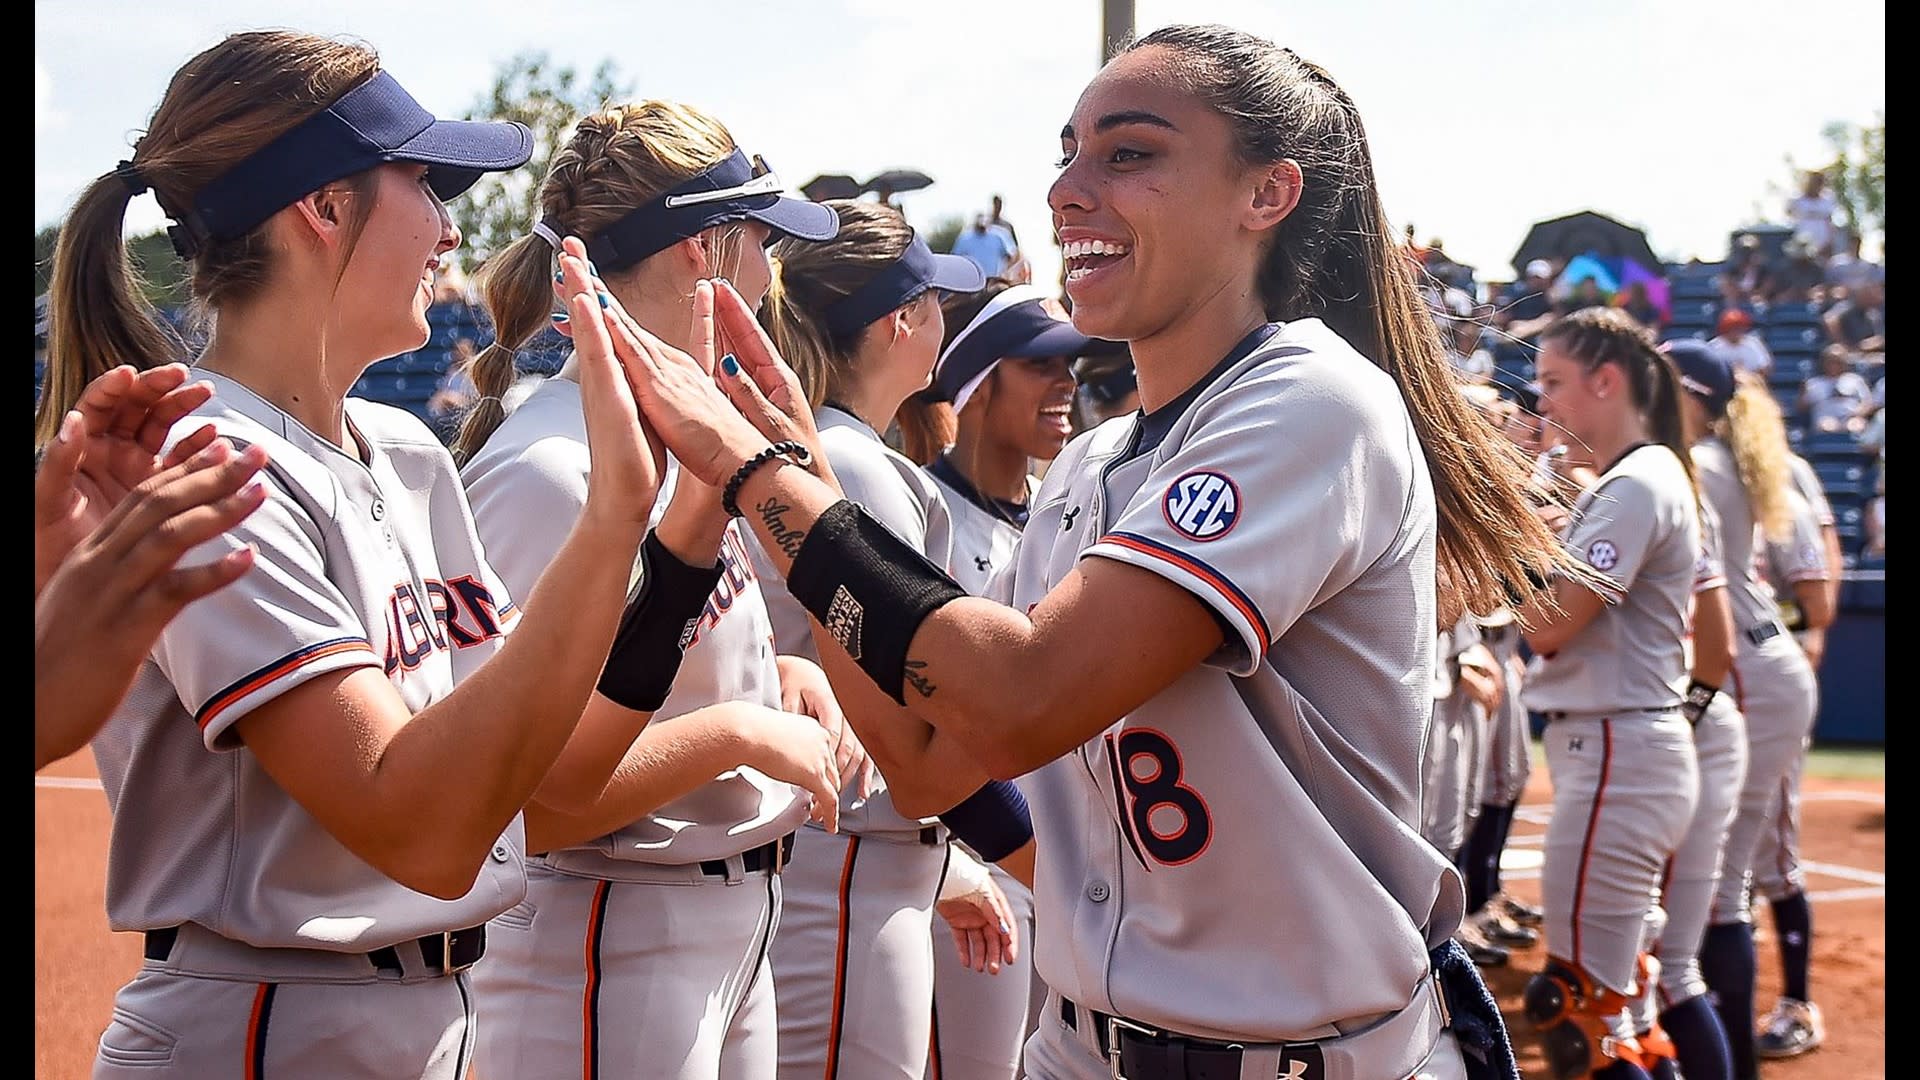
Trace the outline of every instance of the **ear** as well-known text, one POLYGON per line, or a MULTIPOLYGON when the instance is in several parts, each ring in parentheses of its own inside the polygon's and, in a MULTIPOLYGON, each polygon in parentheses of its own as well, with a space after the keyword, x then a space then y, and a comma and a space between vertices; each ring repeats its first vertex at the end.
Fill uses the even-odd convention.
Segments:
POLYGON ((911 337, 916 331, 914 312, 918 302, 905 305, 893 311, 888 318, 890 344, 896 344, 904 337, 911 337))
POLYGON ((1303 173, 1298 163, 1292 159, 1283 159, 1258 173, 1255 179, 1256 185, 1246 219, 1247 226, 1254 231, 1263 231, 1274 227, 1290 215, 1297 206, 1303 190, 1303 173))
POLYGON ((695 280, 711 277, 709 255, 705 241, 701 236, 697 235, 677 241, 670 250, 674 251, 695 280))
POLYGON ((351 194, 338 185, 329 185, 297 199, 292 205, 296 219, 303 227, 302 231, 324 246, 331 246, 345 235, 347 216, 347 196, 351 194))
POLYGON ((1610 362, 1601 364, 1589 370, 1587 387, 1589 391, 1602 398, 1611 398, 1621 395, 1625 388, 1625 372, 1619 364, 1610 362))

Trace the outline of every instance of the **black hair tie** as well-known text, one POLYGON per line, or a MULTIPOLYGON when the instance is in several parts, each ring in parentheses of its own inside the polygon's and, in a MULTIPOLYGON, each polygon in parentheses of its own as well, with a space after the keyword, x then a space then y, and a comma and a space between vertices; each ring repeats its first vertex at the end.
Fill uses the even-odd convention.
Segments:
POLYGON ((122 160, 117 165, 114 174, 127 188, 132 195, 136 196, 146 193, 150 188, 148 181, 132 161, 122 160))

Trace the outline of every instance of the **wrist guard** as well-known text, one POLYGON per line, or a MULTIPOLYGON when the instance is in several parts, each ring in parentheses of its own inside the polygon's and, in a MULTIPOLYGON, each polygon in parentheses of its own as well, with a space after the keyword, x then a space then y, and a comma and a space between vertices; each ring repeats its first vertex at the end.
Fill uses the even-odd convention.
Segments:
POLYGON ((599 693, 625 708, 645 712, 655 711, 665 702, 699 618, 721 575, 721 566, 699 567, 683 564, 650 530, 640 546, 640 581, 622 617, 597 685, 599 693))

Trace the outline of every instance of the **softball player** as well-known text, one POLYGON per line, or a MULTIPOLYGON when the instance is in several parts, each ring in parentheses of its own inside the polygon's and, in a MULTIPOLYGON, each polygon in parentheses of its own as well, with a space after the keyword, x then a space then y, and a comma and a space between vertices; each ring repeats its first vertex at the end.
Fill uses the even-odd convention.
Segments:
MULTIPOLYGON (((780 918, 782 872, 810 802, 791 782, 820 774, 827 737, 817 722, 774 712, 786 701, 765 600, 739 531, 718 508, 717 493, 674 469, 651 517, 658 587, 691 580, 698 614, 683 637, 681 665, 644 738, 630 713, 603 714, 605 726, 584 723, 537 798, 582 823, 572 840, 532 860, 527 901, 494 920, 494 955, 475 977, 484 1034, 478 1050, 479 1073, 491 1080, 585 1071, 586 1077, 772 1077, 776 1058, 775 996, 766 953, 780 918), (663 790, 660 763, 679 762, 680 783, 663 790), (696 752, 719 738, 721 759, 696 752)), ((499 335, 475 368, 482 393, 498 394, 512 377, 513 352, 547 317, 553 235, 581 235, 611 298, 674 347, 712 356, 711 312, 699 281, 724 272, 757 300, 770 277, 764 242, 772 232, 819 241, 836 229, 831 209, 779 195, 778 179, 753 167, 717 121, 683 105, 647 102, 611 106, 582 120, 541 187, 542 227, 492 260, 482 286, 499 335)), ((479 415, 462 432, 463 476, 481 539, 511 590, 540 576, 585 504, 589 469, 577 359, 570 359, 493 431, 479 415)), ((821 816, 829 818, 838 793, 830 780, 813 784, 821 816)))
MULTIPOLYGON (((1783 995, 1758 1025, 1755 1048, 1761 1058, 1790 1058, 1816 1048, 1824 1038, 1823 1018, 1808 993, 1812 924, 1798 852, 1800 781, 1806 758, 1804 747, 1781 782, 1769 822, 1761 828, 1752 863, 1752 889, 1769 901, 1783 974, 1783 995)), ((1790 540, 1765 545, 1768 576, 1793 596, 1792 608, 1801 627, 1795 639, 1824 646, 1824 633, 1834 617, 1835 580, 1829 578, 1837 542, 1830 548, 1821 542, 1822 534, 1832 535, 1831 510, 1823 512, 1824 497, 1817 506, 1797 497, 1789 500, 1794 527, 1790 540)), ((1813 653, 1809 653, 1809 664, 1818 667, 1813 653)))
POLYGON ((1470 960, 1449 940, 1461 917, 1462 889, 1449 861, 1419 838, 1421 749, 1429 721, 1437 565, 1444 566, 1449 608, 1492 610, 1511 584, 1550 568, 1586 578, 1525 508, 1520 460, 1462 401, 1372 185, 1368 151, 1351 102, 1324 71, 1267 42, 1229 28, 1176 26, 1140 38, 1089 84, 1062 135, 1066 161, 1049 197, 1066 254, 1075 327, 1132 346, 1145 413, 1077 437, 1048 470, 998 601, 972 597, 812 471, 809 420, 792 402, 791 375, 773 354, 747 353, 717 394, 680 361, 649 367, 644 408, 684 461, 730 489, 798 600, 836 645, 822 654, 837 688, 864 677, 905 709, 848 711, 884 772, 905 741, 944 761, 914 780, 1018 776, 1035 798, 1037 965, 1051 993, 1023 1064, 1033 1078, 1190 1075, 1413 1076, 1514 1075, 1502 1025, 1470 960), (1336 925, 1367 926, 1366 935, 1331 935, 1336 925))
MULTIPOLYGON (((484 172, 515 167, 531 154, 531 134, 520 124, 437 121, 412 100, 365 46, 286 31, 233 34, 179 71, 130 161, 88 188, 63 230, 57 285, 62 326, 89 326, 86 343, 138 341, 122 279, 121 216, 133 193, 151 187, 174 220, 173 243, 192 265, 197 296, 218 314, 199 366, 217 395, 195 413, 236 447, 264 449, 266 501, 244 521, 188 556, 197 565, 252 545, 255 565, 236 582, 188 606, 161 634, 126 701, 93 744, 114 819, 108 866, 108 917, 116 930, 145 932, 146 966, 118 995, 96 1059, 95 1076, 254 1075, 464 1077, 475 1032, 467 970, 484 951, 486 922, 525 895, 521 809, 582 716, 621 617, 625 568, 658 480, 627 382, 597 322, 581 352, 594 443, 593 506, 520 612, 485 560, 451 460, 431 431, 404 411, 340 396, 374 360, 423 346, 435 264, 460 241, 442 204, 484 172)), ((564 262, 570 310, 591 318, 593 289, 579 252, 564 262)), ((59 361, 83 371, 101 347, 82 343, 59 361)))
MULTIPOLYGON (((777 269, 760 319, 801 375, 801 386, 816 406, 824 455, 846 495, 937 566, 948 565, 954 532, 949 508, 927 471, 883 443, 881 433, 897 422, 910 443, 940 442, 925 415, 932 407, 914 396, 928 384, 944 332, 939 293, 969 293, 985 284, 979 269, 962 257, 932 254, 896 210, 882 205, 833 200, 842 228, 833 240, 814 246, 785 241, 774 248, 777 269)), ((874 790, 842 792, 839 833, 802 829, 771 962, 780 994, 780 1075, 788 1080, 846 1077, 917 1078, 924 1072, 929 1042, 934 959, 929 933, 947 855, 948 832, 935 818, 903 815, 886 788, 893 777, 884 772, 874 790)), ((777 649, 784 654, 818 658, 806 612, 781 585, 771 562, 759 553, 777 649)))
MULTIPOLYGON (((1702 545, 1695 568, 1687 644, 1690 678, 1684 713, 1693 725, 1701 793, 1685 837, 1662 873, 1659 898, 1666 916, 1635 1002, 1637 1028, 1645 1044, 1657 1021, 1671 1042, 1659 1048, 1676 1059, 1686 1077, 1731 1077, 1730 1048, 1725 1030, 1710 1004, 1697 960, 1722 862, 1727 830, 1747 768, 1745 723, 1728 694, 1718 692, 1727 680, 1733 652, 1733 626, 1716 520, 1709 505, 1699 505, 1702 545)), ((1689 341, 1673 347, 1689 350, 1700 343, 1689 341)))
MULTIPOLYGON (((1542 912, 1502 890, 1500 864, 1516 808, 1530 777, 1532 736, 1527 709, 1521 701, 1525 664, 1519 653, 1521 632, 1510 606, 1503 606, 1481 621, 1481 639, 1499 667, 1502 685, 1498 708, 1490 719, 1487 752, 1483 755, 1482 802, 1461 862, 1467 889, 1467 909, 1491 945, 1529 947, 1537 942, 1542 912)), ((1503 398, 1487 401, 1476 391, 1462 390, 1483 407, 1483 414, 1528 456, 1539 456, 1540 418, 1520 402, 1503 398)), ((1541 501, 1548 499, 1552 481, 1550 473, 1537 478, 1531 497, 1541 501)))
MULTIPOLYGON (((1071 412, 1075 394, 1074 357, 1113 354, 1120 346, 1084 336, 1050 306, 1054 301, 1038 288, 993 279, 978 293, 954 295, 944 307, 946 338, 934 372, 933 394, 956 409, 958 423, 955 443, 929 467, 952 515, 954 540, 949 569, 956 582, 974 595, 986 595, 990 578, 1010 564, 1040 483, 1028 472, 1029 461, 1053 461, 1072 435, 1071 412)), ((1045 991, 1032 967, 1032 891, 998 865, 987 869, 1012 911, 1018 958, 995 973, 977 971, 942 941, 946 928, 935 925, 934 1018, 927 1074, 931 1080, 1011 1080, 1018 1072, 1021 1047, 1036 1027, 1045 991)))
POLYGON ((1542 414, 1594 460, 1598 480, 1575 500, 1564 534, 1567 547, 1611 581, 1610 596, 1564 581, 1555 588, 1556 611, 1536 601, 1520 613, 1536 657, 1524 689, 1525 705, 1548 716, 1545 745, 1555 793, 1542 877, 1548 964, 1526 987, 1526 1006, 1556 1077, 1635 1077, 1654 1065, 1665 1040, 1656 1028, 1643 1043, 1624 1007, 1640 986, 1635 972, 1663 917, 1653 897, 1664 867, 1682 841, 1699 797, 1694 732, 1680 710, 1688 673, 1683 641, 1701 535, 1693 479, 1687 462, 1677 375, 1640 325, 1617 309, 1589 308, 1564 317, 1541 334, 1537 368, 1542 414))
MULTIPOLYGON (((1780 623, 1774 594, 1761 578, 1758 547, 1766 536, 1786 537, 1793 527, 1786 445, 1778 409, 1762 385, 1737 378, 1714 353, 1686 348, 1672 354, 1687 382, 1691 429, 1707 433, 1691 447, 1703 497, 1718 517, 1735 631, 1731 689, 1748 728, 1748 768, 1727 842, 1699 964, 1729 1036, 1736 1080, 1757 1076, 1752 1035, 1754 963, 1748 877, 1760 835, 1771 819, 1773 805, 1801 757, 1814 720, 1816 700, 1815 678, 1802 650, 1780 623)), ((1809 600, 1824 598, 1824 585, 1811 583, 1809 600)))

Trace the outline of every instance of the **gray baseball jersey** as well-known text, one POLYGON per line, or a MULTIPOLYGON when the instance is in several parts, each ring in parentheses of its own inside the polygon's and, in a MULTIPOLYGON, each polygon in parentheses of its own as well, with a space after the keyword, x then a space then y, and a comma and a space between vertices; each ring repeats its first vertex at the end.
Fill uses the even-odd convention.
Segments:
POLYGON ((1621 591, 1584 627, 1552 655, 1535 657, 1523 692, 1526 705, 1534 711, 1596 714, 1677 707, 1687 680, 1683 646, 1694 567, 1701 545, 1694 490, 1680 461, 1666 447, 1648 443, 1629 450, 1576 500, 1564 544, 1621 591))
POLYGON ((449 455, 425 426, 401 410, 349 398, 345 416, 365 461, 316 435, 237 381, 202 371, 217 395, 195 413, 236 445, 262 444, 272 462, 261 474, 270 495, 258 511, 182 560, 195 565, 250 543, 259 550, 254 568, 233 584, 189 605, 166 627, 120 709, 92 744, 114 819, 107 873, 107 914, 115 931, 146 930, 191 923, 257 947, 364 952, 434 932, 481 924, 524 896, 523 833, 516 818, 465 898, 444 902, 407 889, 348 851, 267 775, 234 733, 235 722, 298 684, 323 673, 364 666, 383 669, 411 711, 426 708, 493 654, 519 613, 486 561, 449 455))
POLYGON ((1483 773, 1480 783, 1482 805, 1504 806, 1516 802, 1524 792, 1532 770, 1530 721, 1522 696, 1523 680, 1512 662, 1519 653, 1521 632, 1511 613, 1503 608, 1502 621, 1482 627, 1482 639, 1500 666, 1503 690, 1497 713, 1488 724, 1488 750, 1482 755, 1483 773))
MULTIPOLYGON (((490 1079, 584 1069, 587 1076, 656 1076, 668 1080, 765 1078, 775 1055, 773 988, 765 960, 780 911, 780 884, 771 868, 746 872, 742 854, 782 838, 807 817, 808 803, 799 790, 742 765, 602 838, 534 858, 526 902, 491 923, 492 952, 475 974, 480 1022, 476 1071, 490 1079)), ((526 593, 556 555, 586 503, 590 455, 580 385, 563 371, 531 392, 462 469, 478 528, 503 578, 526 593)), ((654 716, 661 720, 729 700, 779 706, 778 677, 765 605, 735 522, 729 524, 718 552, 724 570, 698 621, 669 695, 654 716)), ((656 525, 666 509, 678 472, 671 461, 651 518, 656 525)))
POLYGON ((1443 853, 1455 857, 1466 840, 1472 818, 1479 812, 1481 779, 1480 757, 1485 747, 1486 714, 1459 677, 1460 657, 1481 640, 1477 623, 1464 615, 1455 625, 1437 634, 1433 691, 1433 720, 1424 757, 1422 836, 1443 853))
MULTIPOLYGON (((936 484, 923 469, 885 445, 878 434, 857 417, 828 405, 815 415, 822 443, 845 495, 940 567, 949 567, 954 531, 950 511, 936 484)), ((749 535, 746 542, 764 589, 774 639, 781 654, 802 656, 818 662, 807 613, 789 592, 756 538, 749 535)), ((931 823, 899 815, 880 782, 870 797, 862 798, 855 784, 842 793, 839 828, 842 833, 877 833, 914 834, 931 823)))
MULTIPOLYGON (((1645 1009, 1672 1007, 1707 991, 1698 958, 1723 859, 1726 836, 1745 776, 1747 755, 1745 722, 1729 693, 1718 694, 1694 728, 1700 792, 1692 818, 1661 879, 1661 902, 1667 918, 1652 950, 1660 961, 1658 1001, 1648 1000, 1645 1009)), ((1721 558, 1717 521, 1710 505, 1702 504, 1700 511, 1702 545, 1695 569, 1693 595, 1727 587, 1721 558)), ((1692 662, 1692 634, 1688 636, 1689 668, 1692 662)))
MULTIPOLYGON (((1585 971, 1595 982, 1623 993, 1631 987, 1635 963, 1647 940, 1657 884, 1693 817, 1699 786, 1693 731, 1677 710, 1688 675, 1684 639, 1702 543, 1694 488, 1677 456, 1660 444, 1642 444, 1624 452, 1575 503, 1564 544, 1607 578, 1618 591, 1592 620, 1550 656, 1537 656, 1523 693, 1528 707, 1551 714, 1544 740, 1554 796, 1542 877, 1547 952, 1585 971)), ((1633 1034, 1624 1011, 1616 1023, 1616 1035, 1633 1034)))
MULTIPOLYGON (((986 869, 1007 900, 1019 944, 1018 959, 995 974, 977 972, 963 965, 946 922, 936 916, 932 925, 934 961, 934 1018, 927 1073, 928 1080, 1009 1080, 1018 1074, 1021 1050, 1036 1024, 1045 989, 1033 969, 1033 900, 1031 890, 993 863, 986 869)), ((954 539, 951 572, 958 584, 975 595, 992 596, 995 576, 1012 564, 1026 517, 982 494, 962 476, 952 483, 951 463, 944 459, 930 469, 952 514, 954 539)), ((1039 480, 1028 476, 1026 510, 1034 506, 1039 480)))
MULTIPOLYGON (((1421 1002, 1429 952, 1459 927, 1465 896, 1453 866, 1418 835, 1422 741, 1431 717, 1436 509, 1426 465, 1395 382, 1315 318, 1256 331, 1188 392, 1149 415, 1115 419, 1075 439, 1049 469, 1012 568, 1012 606, 1029 609, 1085 558, 1111 558, 1178 584, 1214 612, 1228 632, 1220 652, 1074 750, 1023 778, 1037 830, 1036 963, 1047 985, 1082 1007, 1201 1037, 1248 1041, 1305 1040, 1421 1002), (1328 934, 1341 925, 1368 927, 1365 936, 1328 934)), ((1423 1044, 1370 1063, 1369 1073, 1406 1075, 1430 1049, 1423 1044)), ((1065 1036, 1044 1018, 1037 1042, 1065 1036)))
POLYGON ((356 668, 382 669, 412 712, 438 701, 496 651, 519 614, 484 558, 449 455, 423 424, 400 410, 351 398, 344 404, 351 451, 335 447, 230 377, 203 371, 217 395, 196 414, 237 446, 260 443, 272 461, 260 475, 269 497, 250 517, 187 555, 183 565, 199 564, 251 543, 258 552, 253 568, 236 582, 184 608, 162 633, 127 697, 92 745, 113 816, 106 887, 109 922, 116 931, 178 929, 165 959, 151 960, 115 997, 114 1019, 101 1037, 95 1076, 208 1076, 270 1070, 319 1075, 389 1075, 456 1080, 466 1073, 475 1034, 468 976, 431 977, 412 938, 478 925, 518 902, 527 890, 521 823, 516 816, 464 897, 446 902, 405 888, 350 852, 274 781, 237 737, 238 721, 311 677, 356 668), (368 953, 393 945, 403 971, 396 976, 380 971, 368 953))
MULTIPOLYGON (((953 537, 949 571, 959 585, 973 595, 984 595, 989 581, 994 572, 1010 564, 1019 541, 1024 515, 1016 515, 996 501, 982 495, 962 478, 959 485, 946 480, 951 464, 942 460, 929 470, 951 515, 953 537)), ((1026 507, 1030 509, 1039 486, 1037 479, 1028 476, 1028 496, 1026 507)))
MULTIPOLYGON (((560 549, 586 502, 589 461, 580 384, 565 376, 548 379, 507 418, 461 471, 488 557, 516 595, 526 595, 560 549)), ((686 864, 738 854, 789 834, 807 815, 807 802, 796 789, 743 765, 608 836, 545 857, 549 864, 563 870, 619 880, 622 863, 686 864)), ((744 701, 779 707, 780 694, 771 633, 761 586, 747 556, 738 523, 729 524, 719 552, 725 570, 702 615, 667 699, 655 715, 662 720, 719 702, 744 701)), ((673 469, 652 513, 656 524, 671 497, 673 469)))
MULTIPOLYGON (((770 954, 779 996, 779 1075, 785 1080, 813 1080, 819 1076, 918 1078, 929 1047, 934 959, 929 927, 947 853, 945 833, 933 820, 907 819, 894 809, 881 779, 880 789, 864 799, 853 784, 843 792, 839 835, 804 827, 796 841, 795 863, 785 879, 782 924, 770 954)), ((877 433, 852 414, 828 405, 816 413, 822 444, 845 494, 937 565, 947 566, 952 542, 951 518, 944 500, 926 472, 884 444, 877 433)), ((779 652, 818 659, 805 610, 793 599, 755 539, 749 539, 763 579, 779 652)))
POLYGON ((1811 464, 1804 458, 1790 452, 1787 459, 1794 488, 1807 503, 1819 527, 1829 527, 1835 525, 1835 517, 1821 481, 1811 464))
POLYGON ((1708 437, 1691 448, 1703 499, 1712 505, 1719 523, 1722 557, 1729 581, 1728 596, 1734 612, 1736 652, 1731 677, 1734 699, 1746 722, 1748 745, 1747 772, 1727 837, 1711 918, 1714 924, 1751 920, 1746 902, 1749 874, 1761 833, 1767 828, 1781 785, 1800 759, 1818 707, 1814 674, 1797 642, 1780 626, 1775 595, 1763 578, 1758 559, 1764 556, 1764 541, 1730 450, 1719 439, 1708 437))

